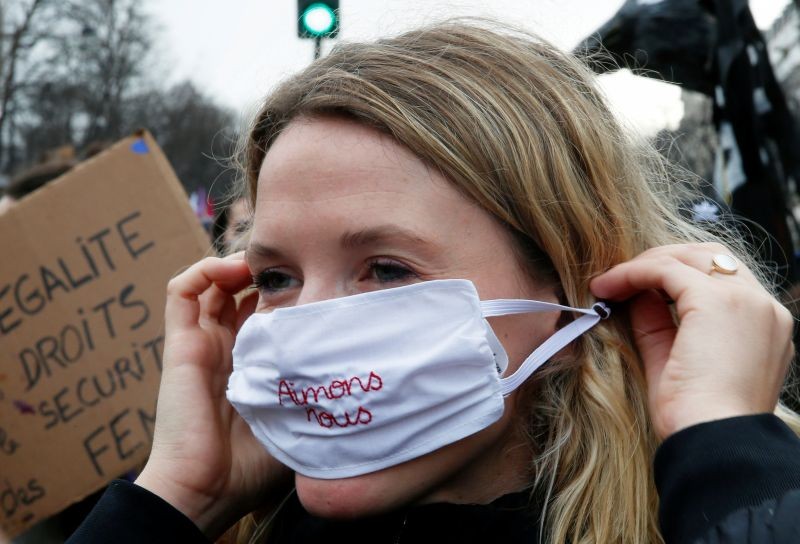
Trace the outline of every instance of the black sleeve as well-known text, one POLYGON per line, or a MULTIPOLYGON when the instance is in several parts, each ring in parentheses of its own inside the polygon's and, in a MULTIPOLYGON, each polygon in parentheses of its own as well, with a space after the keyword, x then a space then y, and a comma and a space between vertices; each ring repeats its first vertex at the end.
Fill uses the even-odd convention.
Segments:
POLYGON ((149 543, 153 544, 166 543, 206 544, 210 542, 189 518, 156 495, 139 486, 123 480, 115 480, 110 484, 98 503, 74 534, 67 540, 67 544, 92 544, 97 543, 132 544, 149 543))
POLYGON ((788 493, 779 499, 767 501, 756 507, 738 510, 726 518, 723 522, 711 529, 700 542, 704 544, 780 544, 800 542, 800 489, 788 493))
POLYGON ((777 543, 800 542, 795 536, 787 540, 764 539, 759 536, 768 529, 774 536, 800 530, 800 510, 795 510, 795 515, 777 515, 776 506, 787 507, 800 504, 800 495, 788 493, 800 488, 800 439, 778 418, 770 413, 715 421, 692 426, 671 436, 660 447, 655 458, 655 478, 660 497, 660 523, 666 544, 683 544, 698 541, 736 543, 777 543), (780 528, 773 525, 778 519, 783 524, 780 528))

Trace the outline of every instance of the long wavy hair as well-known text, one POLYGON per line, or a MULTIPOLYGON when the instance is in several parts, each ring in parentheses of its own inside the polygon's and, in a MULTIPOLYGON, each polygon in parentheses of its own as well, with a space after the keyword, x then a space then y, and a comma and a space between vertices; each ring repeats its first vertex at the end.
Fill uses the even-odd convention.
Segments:
MULTIPOLYGON (((595 77, 582 62, 529 34, 482 21, 455 20, 369 43, 340 44, 329 54, 279 85, 268 97, 253 122, 243 148, 244 184, 254 203, 259 170, 268 149, 289 123, 301 116, 341 115, 392 136, 513 232, 521 262, 537 281, 553 281, 564 303, 578 308, 592 305, 589 283, 594 276, 656 245, 721 239, 684 220, 679 212, 680 200, 660 154, 620 125, 595 85, 595 77)), ((518 395, 518 412, 531 446, 532 492, 545 499, 541 531, 545 541, 561 544, 662 542, 657 523, 657 498, 651 469, 657 442, 648 416, 645 373, 623 310, 578 339, 568 352, 537 371, 518 395)), ((745 263, 753 263, 731 237, 725 242, 745 263)))

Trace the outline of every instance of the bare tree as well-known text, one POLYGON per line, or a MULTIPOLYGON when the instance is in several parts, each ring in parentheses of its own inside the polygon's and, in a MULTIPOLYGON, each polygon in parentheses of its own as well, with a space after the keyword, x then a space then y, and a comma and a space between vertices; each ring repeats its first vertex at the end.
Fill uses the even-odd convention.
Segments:
POLYGON ((13 158, 9 157, 9 151, 14 149, 15 115, 20 111, 19 102, 33 70, 31 57, 34 49, 43 44, 47 37, 48 10, 52 13, 53 2, 46 0, 7 0, 0 4, 0 168, 7 167, 9 162, 13 162, 13 158))
POLYGON ((0 100, 7 96, 0 132, 0 171, 10 173, 15 167, 40 160, 55 148, 70 144, 80 151, 97 142, 111 142, 139 128, 148 128, 153 132, 188 189, 203 187, 218 194, 227 186, 232 176, 218 157, 226 158, 232 152, 233 113, 217 105, 187 81, 166 90, 152 78, 151 45, 154 23, 145 15, 142 0, 9 0, 15 2, 11 20, 7 9, 0 12, 12 32, 4 34, 0 83, 7 83, 0 91, 9 90, 0 100), (8 69, 24 64, 24 78, 18 69, 8 69), (13 49, 15 55, 3 54, 13 49))
POLYGON ((233 151, 235 136, 233 112, 218 105, 200 91, 190 82, 185 81, 163 91, 156 90, 143 94, 132 101, 129 113, 130 122, 151 130, 173 165, 178 176, 189 191, 202 186, 210 193, 220 197, 232 181, 233 173, 226 164, 233 151))
POLYGON ((58 53, 52 59, 58 70, 58 86, 76 90, 82 112, 85 116, 81 143, 120 137, 125 121, 124 109, 126 100, 145 84, 144 68, 151 42, 149 21, 142 8, 142 2, 135 0, 75 0, 64 4, 63 9, 64 17, 69 23, 59 41, 58 53))

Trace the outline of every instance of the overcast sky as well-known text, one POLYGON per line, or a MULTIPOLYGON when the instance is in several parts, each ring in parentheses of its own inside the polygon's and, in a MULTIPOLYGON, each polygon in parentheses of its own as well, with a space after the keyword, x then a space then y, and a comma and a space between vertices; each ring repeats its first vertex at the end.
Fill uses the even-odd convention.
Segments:
MULTIPOLYGON (((313 40, 300 40, 296 34, 297 0, 170 0, 149 3, 149 10, 160 26, 158 49, 166 56, 164 66, 169 66, 168 81, 173 82, 189 77, 220 103, 232 107, 246 117, 254 112, 258 102, 276 82, 307 64, 313 56, 313 40)), ((362 40, 399 32, 434 20, 460 15, 487 16, 517 24, 532 30, 564 49, 570 49, 614 14, 624 0, 340 0, 341 22, 340 40, 362 40)), ((683 111, 678 87, 623 73, 602 77, 603 87, 618 112, 647 134, 665 126, 676 126, 683 111)), ((764 29, 781 13, 789 0, 750 0, 750 6, 757 24, 764 29)))

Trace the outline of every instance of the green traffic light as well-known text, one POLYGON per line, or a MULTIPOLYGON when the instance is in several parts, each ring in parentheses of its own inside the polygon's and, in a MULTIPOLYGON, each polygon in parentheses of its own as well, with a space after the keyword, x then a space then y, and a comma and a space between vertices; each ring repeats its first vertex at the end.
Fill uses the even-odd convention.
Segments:
POLYGON ((336 19, 336 15, 332 9, 327 5, 322 3, 313 3, 303 13, 301 19, 305 31, 314 36, 323 36, 329 33, 335 27, 336 19))

